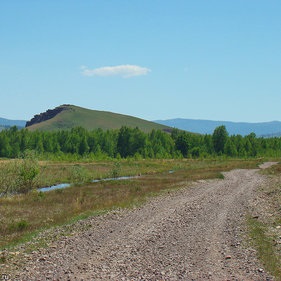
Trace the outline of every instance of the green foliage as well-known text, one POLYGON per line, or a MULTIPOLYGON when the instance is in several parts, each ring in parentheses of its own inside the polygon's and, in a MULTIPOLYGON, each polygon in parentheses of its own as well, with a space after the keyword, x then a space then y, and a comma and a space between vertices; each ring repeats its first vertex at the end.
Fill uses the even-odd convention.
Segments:
POLYGON ((25 220, 20 220, 16 222, 12 222, 9 226, 9 230, 12 231, 20 232, 26 229, 27 227, 28 229, 29 223, 25 220))
POLYGON ((21 160, 17 161, 17 166, 16 164, 17 170, 17 192, 22 193, 26 193, 32 189, 34 188, 34 184, 36 179, 36 177, 39 173, 39 164, 32 154, 27 154, 23 160, 21 160))
POLYGON ((222 126, 217 127, 214 131, 212 137, 213 141, 214 149, 216 153, 221 154, 224 152, 224 148, 226 143, 228 139, 228 133, 225 126, 222 125, 222 126))
POLYGON ((191 154, 193 158, 198 158, 200 155, 200 148, 198 147, 193 147, 191 150, 191 154))
POLYGON ((79 184, 83 183, 88 182, 91 180, 91 176, 88 170, 82 166, 78 164, 72 167, 71 172, 70 179, 72 183, 79 184))
MULTIPOLYGON (((281 157, 281 138, 257 138, 255 134, 250 134, 244 137, 237 135, 229 136, 225 126, 220 126, 215 129, 213 135, 205 135, 193 134, 175 129, 170 134, 160 130, 153 130, 149 133, 145 133, 138 128, 132 128, 124 126, 121 129, 104 131, 100 129, 89 131, 81 127, 77 127, 66 131, 55 131, 51 132, 39 131, 31 132, 25 129, 20 130, 13 128, 8 129, 0 132, 0 157, 13 158, 18 158, 24 155, 24 158, 31 153, 33 158, 54 160, 73 161, 81 159, 103 160, 104 159, 119 159, 131 157, 138 159, 158 158, 159 159, 184 158, 212 157, 217 155, 221 155, 231 157, 281 157)), ((34 162, 27 160, 26 165, 20 168, 22 181, 27 184, 32 182, 36 176, 37 170, 31 167, 34 162)), ((3 178, 0 182, 0 186, 5 186, 3 178)))
POLYGON ((12 193, 26 193, 34 187, 37 175, 39 174, 39 166, 38 161, 30 156, 26 156, 26 158, 22 159, 15 160, 9 163, 3 164, 0 170, 0 194, 4 195, 12 193))
POLYGON ((233 157, 237 156, 238 153, 237 152, 236 146, 235 145, 231 139, 227 139, 227 140, 224 146, 224 151, 226 155, 233 157))
POLYGON ((115 178, 119 177, 121 172, 121 166, 120 162, 115 162, 113 167, 110 173, 110 177, 115 178))
POLYGON ((187 157, 189 150, 190 145, 188 135, 185 133, 183 132, 179 134, 176 139, 175 142, 176 149, 179 150, 184 157, 187 157))

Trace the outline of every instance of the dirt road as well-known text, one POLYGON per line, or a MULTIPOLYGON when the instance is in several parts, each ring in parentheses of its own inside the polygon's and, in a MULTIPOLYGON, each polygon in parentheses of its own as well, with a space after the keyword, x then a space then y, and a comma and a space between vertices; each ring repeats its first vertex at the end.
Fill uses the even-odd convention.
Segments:
POLYGON ((225 173, 225 180, 200 181, 189 187, 154 198, 140 208, 116 212, 78 222, 74 227, 72 236, 63 238, 44 251, 37 251, 28 257, 26 263, 18 276, 18 280, 217 280, 272 280, 257 261, 254 250, 248 247, 243 241, 245 228, 244 221, 247 209, 255 195, 255 189, 266 183, 266 178, 259 174, 257 170, 235 170, 225 173), (82 225, 88 225, 88 230, 79 231, 82 225))

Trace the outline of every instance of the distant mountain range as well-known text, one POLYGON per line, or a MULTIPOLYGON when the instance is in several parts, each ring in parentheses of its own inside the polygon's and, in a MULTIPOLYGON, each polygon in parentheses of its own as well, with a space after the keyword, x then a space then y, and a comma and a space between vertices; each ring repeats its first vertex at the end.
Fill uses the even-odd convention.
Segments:
POLYGON ((131 116, 104 111, 100 111, 88 109, 72 105, 64 104, 53 109, 49 109, 45 112, 37 114, 30 120, 26 122, 25 120, 11 120, 3 118, 0 118, 0 130, 14 126, 21 128, 26 126, 28 130, 46 130, 48 131, 64 129, 70 129, 77 126, 81 126, 89 130, 100 128, 104 130, 113 129, 118 129, 123 126, 132 127, 137 127, 146 132, 149 132, 154 129, 158 129, 166 131, 170 131, 175 128, 195 133, 204 134, 212 134, 215 128, 219 126, 224 125, 230 135, 235 135, 239 134, 243 136, 247 135, 253 132, 258 136, 267 137, 281 136, 281 122, 277 121, 258 123, 235 122, 223 121, 199 120, 178 118, 176 119, 149 121, 131 116))
POLYGON ((212 134, 215 128, 219 126, 224 125, 230 135, 235 135, 239 134, 243 136, 247 135, 253 132, 260 137, 266 137, 281 136, 281 122, 277 121, 258 123, 235 122, 223 121, 198 120, 190 119, 186 119, 176 118, 178 119, 161 120, 157 120, 153 122, 165 125, 171 127, 180 129, 196 133, 205 134, 212 134))
POLYGON ((0 130, 5 129, 3 128, 8 128, 14 126, 18 126, 16 127, 21 128, 25 127, 26 123, 26 121, 24 120, 11 120, 3 118, 0 118, 0 130))

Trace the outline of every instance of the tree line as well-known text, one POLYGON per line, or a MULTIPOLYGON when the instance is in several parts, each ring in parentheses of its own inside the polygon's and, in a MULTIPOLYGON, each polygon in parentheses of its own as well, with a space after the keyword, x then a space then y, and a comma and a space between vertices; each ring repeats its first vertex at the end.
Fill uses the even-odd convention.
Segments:
POLYGON ((224 125, 216 128, 212 134, 201 135, 175 129, 173 129, 171 133, 167 133, 160 130, 153 130, 149 133, 145 133, 138 128, 131 128, 124 126, 118 130, 109 130, 105 131, 101 129, 89 131, 81 127, 77 127, 70 130, 55 131, 53 132, 37 131, 31 132, 26 129, 18 129, 14 127, 0 131, 0 157, 13 158, 21 157, 27 151, 33 151, 42 158, 51 156, 59 159, 65 157, 66 155, 79 157, 104 158, 125 158, 130 157, 153 158, 187 158, 210 157, 219 155, 223 155, 231 157, 259 157, 263 156, 276 157, 281 157, 281 138, 277 137, 271 138, 264 138, 258 137, 253 133, 246 136, 236 135, 229 135, 224 125))

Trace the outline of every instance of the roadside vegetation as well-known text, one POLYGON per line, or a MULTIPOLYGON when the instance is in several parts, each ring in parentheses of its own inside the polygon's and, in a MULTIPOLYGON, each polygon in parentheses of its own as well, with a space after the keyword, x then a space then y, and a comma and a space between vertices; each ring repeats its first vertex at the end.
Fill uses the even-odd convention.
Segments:
POLYGON ((36 187, 36 183, 37 177, 40 171, 39 162, 30 154, 26 154, 23 159, 14 159, 9 161, 5 161, 0 164, 0 196, 5 196, 11 194, 17 193, 21 193, 26 194, 31 190, 36 187))
POLYGON ((262 262, 266 271, 270 272, 276 279, 274 280, 281 280, 281 164, 272 166, 270 169, 265 170, 264 173, 271 177, 271 184, 263 187, 260 191, 260 198, 259 205, 254 209, 254 213, 258 215, 248 217, 248 225, 251 242, 257 251, 259 258, 262 262))

